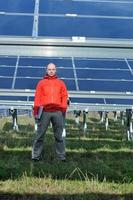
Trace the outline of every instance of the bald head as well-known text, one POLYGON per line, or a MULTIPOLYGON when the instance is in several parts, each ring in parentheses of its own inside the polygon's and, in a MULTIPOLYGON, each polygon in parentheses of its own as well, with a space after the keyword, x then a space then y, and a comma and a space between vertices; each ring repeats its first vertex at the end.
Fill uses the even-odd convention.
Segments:
POLYGON ((47 66, 46 71, 47 69, 47 74, 50 76, 54 76, 56 73, 56 65, 53 63, 49 63, 47 66))

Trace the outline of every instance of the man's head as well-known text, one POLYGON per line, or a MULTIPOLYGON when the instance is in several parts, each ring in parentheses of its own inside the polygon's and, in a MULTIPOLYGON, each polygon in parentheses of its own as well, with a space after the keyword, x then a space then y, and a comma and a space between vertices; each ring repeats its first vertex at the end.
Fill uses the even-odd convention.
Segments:
POLYGON ((47 65, 47 69, 46 70, 48 75, 50 76, 54 76, 56 73, 56 65, 52 63, 50 63, 47 65))

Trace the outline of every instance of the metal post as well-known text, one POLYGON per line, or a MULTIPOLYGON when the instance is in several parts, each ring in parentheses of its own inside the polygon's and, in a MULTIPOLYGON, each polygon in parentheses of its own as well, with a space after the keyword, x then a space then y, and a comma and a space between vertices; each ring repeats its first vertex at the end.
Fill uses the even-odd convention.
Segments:
POLYGON ((124 112, 122 110, 120 113, 121 124, 124 125, 124 112))
POLYGON ((118 121, 117 120, 117 116, 118 118, 117 113, 117 111, 112 112, 114 113, 114 122, 118 121))
POLYGON ((106 132, 108 129, 108 123, 109 125, 108 118, 108 112, 106 112, 105 115, 105 124, 106 132))
POLYGON ((133 134, 132 121, 132 109, 126 109, 127 125, 126 123, 127 127, 127 137, 128 141, 129 141, 133 140, 133 134))
POLYGON ((103 123, 104 119, 104 112, 102 111, 97 112, 99 113, 100 117, 100 123, 103 123))

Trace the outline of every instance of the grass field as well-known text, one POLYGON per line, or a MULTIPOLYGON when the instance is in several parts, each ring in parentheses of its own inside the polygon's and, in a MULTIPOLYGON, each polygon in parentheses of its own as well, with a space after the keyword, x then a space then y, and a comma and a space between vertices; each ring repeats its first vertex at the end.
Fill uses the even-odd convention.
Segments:
POLYGON ((97 119, 93 118, 89 119, 88 125, 87 136, 82 135, 82 125, 80 128, 76 127, 72 119, 67 121, 67 131, 69 134, 66 139, 67 162, 60 162, 56 157, 54 150, 54 138, 50 127, 45 137, 43 158, 40 163, 33 163, 31 160, 31 149, 33 140, 35 135, 33 125, 33 119, 26 117, 19 117, 19 132, 12 131, 11 119, 1 119, 0 122, 1 126, 0 131, 0 200, 36 200, 40 199, 53 200, 118 200, 133 200, 133 142, 126 141, 126 129, 120 123, 120 121, 114 122, 112 118, 109 123, 109 128, 107 132, 103 124, 97 123, 97 119))

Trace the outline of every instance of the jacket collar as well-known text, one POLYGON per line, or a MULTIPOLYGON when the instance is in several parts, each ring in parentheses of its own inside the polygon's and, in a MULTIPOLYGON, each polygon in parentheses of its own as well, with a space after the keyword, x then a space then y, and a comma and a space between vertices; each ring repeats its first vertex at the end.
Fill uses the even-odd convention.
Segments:
POLYGON ((58 78, 57 75, 51 76, 50 76, 46 74, 44 77, 44 79, 51 79, 49 80, 53 79, 57 79, 58 78))

